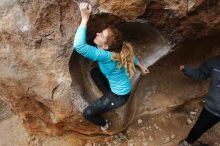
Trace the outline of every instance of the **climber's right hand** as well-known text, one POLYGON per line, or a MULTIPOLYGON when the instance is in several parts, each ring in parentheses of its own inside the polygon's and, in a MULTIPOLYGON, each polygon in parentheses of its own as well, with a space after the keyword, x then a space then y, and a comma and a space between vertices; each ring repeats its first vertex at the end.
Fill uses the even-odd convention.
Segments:
POLYGON ((87 24, 88 21, 91 13, 91 5, 90 5, 87 3, 83 2, 79 4, 79 8, 81 13, 82 21, 82 22, 87 24))

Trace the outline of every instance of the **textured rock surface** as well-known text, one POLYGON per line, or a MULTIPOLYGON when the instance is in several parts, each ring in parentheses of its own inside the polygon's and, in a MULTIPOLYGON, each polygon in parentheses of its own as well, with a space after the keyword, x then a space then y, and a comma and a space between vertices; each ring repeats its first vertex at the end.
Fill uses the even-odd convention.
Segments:
POLYGON ((118 1, 112 0, 96 0, 98 1, 94 3, 99 6, 98 8, 99 12, 111 13, 112 14, 117 16, 128 20, 132 20, 144 13, 146 6, 146 2, 145 4, 144 0, 122 0, 118 1))
POLYGON ((147 7, 145 13, 139 18, 147 19, 148 23, 149 23, 158 29, 172 42, 177 43, 184 40, 188 38, 194 39, 212 35, 219 34, 220 27, 219 22, 220 24, 220 14, 219 16, 220 11, 219 7, 220 7, 220 0, 179 0, 181 1, 173 0, 163 0, 161 1, 147 1, 147 7))
MULTIPOLYGON (((2 0, 0 3, 0 34, 0 98, 7 102, 10 106, 22 119, 26 128, 33 132, 42 132, 54 135, 61 134, 67 131, 74 131, 86 134, 94 134, 101 133, 100 128, 83 119, 81 112, 86 105, 100 96, 100 93, 92 81, 89 75, 89 71, 93 64, 75 53, 71 49, 73 37, 80 20, 77 3, 72 0, 53 0, 49 1, 43 0, 34 1, 26 0, 2 0)), ((159 1, 143 1, 139 0, 119 1, 104 0, 96 1, 90 1, 93 7, 93 15, 89 24, 88 41, 90 42, 96 32, 108 25, 114 25, 119 27, 124 33, 127 40, 131 41, 135 48, 135 52, 143 58, 143 62, 149 66, 158 61, 156 64, 151 67, 151 75, 139 78, 138 73, 135 79, 136 83, 132 96, 126 106, 104 115, 114 121, 112 129, 107 134, 112 134, 125 129, 133 120, 144 114, 152 114, 165 111, 170 108, 180 104, 189 99, 204 95, 207 89, 207 82, 195 82, 184 77, 178 71, 178 65, 181 63, 189 63, 195 66, 199 64, 207 58, 220 53, 219 41, 220 23, 219 1, 215 0, 203 0, 197 1, 191 0, 169 1, 165 0, 159 1), (170 54, 162 58, 160 57, 168 53, 170 54), (175 50, 169 53, 170 49, 175 50)))

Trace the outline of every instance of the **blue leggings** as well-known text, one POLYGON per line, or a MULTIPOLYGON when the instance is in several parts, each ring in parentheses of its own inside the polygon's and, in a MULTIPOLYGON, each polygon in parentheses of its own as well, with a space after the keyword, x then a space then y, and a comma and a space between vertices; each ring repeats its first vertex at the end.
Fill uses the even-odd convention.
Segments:
POLYGON ((97 125, 101 126, 105 126, 106 122, 104 118, 101 115, 101 114, 109 111, 116 108, 120 107, 126 103, 129 98, 130 94, 131 93, 129 93, 125 95, 118 95, 112 92, 110 89, 109 83, 107 79, 104 75, 100 70, 99 68, 93 68, 90 73, 92 78, 99 89, 102 91, 103 95, 102 97, 88 105, 88 107, 84 109, 83 114, 84 117, 91 122, 97 125))

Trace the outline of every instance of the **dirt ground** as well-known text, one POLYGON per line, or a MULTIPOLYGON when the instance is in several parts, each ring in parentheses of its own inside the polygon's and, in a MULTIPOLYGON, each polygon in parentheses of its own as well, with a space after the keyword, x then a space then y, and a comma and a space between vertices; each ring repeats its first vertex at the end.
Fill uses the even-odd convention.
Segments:
MULTIPOLYGON (((15 115, 13 113, 7 105, 0 100, 0 146, 176 146, 178 142, 186 136, 196 120, 202 108, 203 103, 201 99, 197 99, 189 102, 184 105, 178 107, 167 112, 156 115, 147 115, 138 119, 123 133, 113 136, 106 136, 102 135, 92 136, 87 136, 81 135, 74 133, 69 133, 62 136, 57 137, 53 137, 44 135, 33 135, 27 132, 22 125, 22 121, 15 115)), ((200 138, 199 142, 203 143, 207 143, 211 146, 220 146, 220 124, 218 124, 211 129, 200 138)))

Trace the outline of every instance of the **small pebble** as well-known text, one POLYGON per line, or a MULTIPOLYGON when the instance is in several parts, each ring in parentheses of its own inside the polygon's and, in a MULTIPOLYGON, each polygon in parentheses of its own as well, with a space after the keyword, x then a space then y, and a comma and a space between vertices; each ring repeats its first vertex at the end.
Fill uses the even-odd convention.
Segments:
POLYGON ((148 139, 150 139, 148 140, 152 142, 153 141, 153 137, 151 136, 150 135, 148 139))
POLYGON ((142 123, 142 119, 138 119, 138 124, 141 124, 142 123))
POLYGON ((166 137, 165 141, 164 142, 164 143, 168 143, 170 141, 170 137, 166 137))
POLYGON ((176 135, 174 134, 172 134, 171 137, 172 140, 176 138, 176 135))
POLYGON ((187 120, 187 124, 190 125, 192 124, 192 120, 188 118, 187 120))

